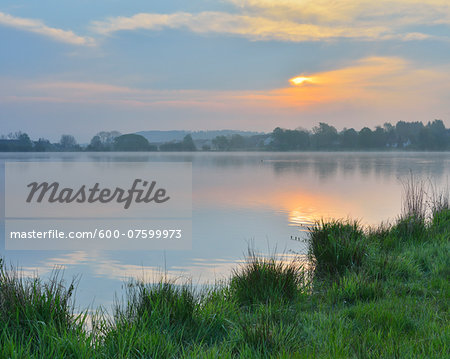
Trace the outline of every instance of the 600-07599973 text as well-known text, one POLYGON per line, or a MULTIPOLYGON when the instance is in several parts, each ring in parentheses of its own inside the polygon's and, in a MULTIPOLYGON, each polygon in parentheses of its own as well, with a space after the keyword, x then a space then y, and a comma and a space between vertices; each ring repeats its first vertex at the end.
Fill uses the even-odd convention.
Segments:
POLYGON ((121 238, 136 239, 182 239, 182 229, 131 229, 124 231, 116 229, 95 229, 92 231, 63 231, 55 229, 51 229, 47 231, 38 231, 34 230, 30 231, 12 231, 8 234, 10 239, 117 239, 121 238))

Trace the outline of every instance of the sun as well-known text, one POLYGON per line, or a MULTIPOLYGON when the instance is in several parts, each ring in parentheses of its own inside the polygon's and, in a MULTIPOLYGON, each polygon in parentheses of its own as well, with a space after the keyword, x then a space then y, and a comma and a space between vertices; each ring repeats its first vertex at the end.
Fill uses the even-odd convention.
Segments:
POLYGON ((309 83, 313 82, 312 79, 313 78, 300 76, 292 78, 289 80, 292 85, 296 85, 297 86, 302 84, 306 82, 310 82, 309 83))

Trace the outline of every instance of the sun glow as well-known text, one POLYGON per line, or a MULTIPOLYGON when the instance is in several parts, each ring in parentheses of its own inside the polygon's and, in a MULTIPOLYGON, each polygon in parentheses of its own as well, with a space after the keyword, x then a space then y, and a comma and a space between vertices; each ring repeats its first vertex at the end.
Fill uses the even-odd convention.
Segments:
POLYGON ((296 77, 292 78, 289 80, 292 85, 297 85, 295 86, 301 85, 306 82, 311 83, 313 82, 312 78, 308 77, 303 77, 299 76, 301 77, 296 77))

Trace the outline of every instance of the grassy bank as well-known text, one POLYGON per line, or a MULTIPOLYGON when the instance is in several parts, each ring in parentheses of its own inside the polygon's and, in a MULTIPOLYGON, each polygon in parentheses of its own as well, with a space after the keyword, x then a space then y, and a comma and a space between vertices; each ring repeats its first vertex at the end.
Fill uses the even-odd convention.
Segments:
POLYGON ((73 316, 73 283, 64 283, 56 274, 51 281, 43 282, 38 279, 26 279, 2 265, 0 276, 0 358, 300 358, 444 358, 450 356, 450 331, 448 305, 450 297, 450 212, 447 201, 441 199, 432 206, 429 216, 412 202, 407 204, 403 215, 393 224, 365 230, 356 222, 346 221, 321 222, 311 230, 309 238, 309 265, 302 267, 299 262, 283 263, 272 258, 262 258, 250 253, 246 264, 235 269, 228 283, 197 292, 187 285, 178 285, 164 281, 151 285, 136 283, 127 286, 127 300, 115 306, 113 318, 100 314, 93 317, 92 330, 86 330, 86 315, 73 316))

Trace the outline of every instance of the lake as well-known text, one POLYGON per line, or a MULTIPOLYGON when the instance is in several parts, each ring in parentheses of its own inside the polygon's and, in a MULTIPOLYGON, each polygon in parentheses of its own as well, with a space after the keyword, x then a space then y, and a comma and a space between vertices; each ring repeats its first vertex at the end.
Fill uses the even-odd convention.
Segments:
MULTIPOLYGON (((93 251, 88 248, 82 251, 5 251, 4 220, 1 224, 1 254, 7 262, 21 268, 25 274, 47 276, 56 267, 64 269, 64 277, 70 280, 75 275, 81 275, 76 298, 77 304, 82 307, 103 305, 109 308, 116 292, 119 296, 123 293, 122 284, 130 278, 157 280, 163 271, 173 278, 191 278, 194 284, 210 283, 227 278, 236 264, 242 261, 249 245, 264 254, 275 253, 288 257, 306 253, 304 242, 290 239, 294 237, 305 238, 307 226, 322 218, 356 218, 366 225, 376 225, 383 221, 395 219, 401 212, 402 183, 411 173, 440 187, 447 185, 450 172, 450 153, 335 152, 271 153, 267 152, 247 153, 204 153, 0 153, 0 178, 4 178, 4 161, 107 161, 192 162, 193 176, 193 195, 192 250, 150 251, 93 251)), ((0 194, 4 198, 4 188, 2 184, 0 194)), ((4 200, 0 214, 4 217, 4 200)))

